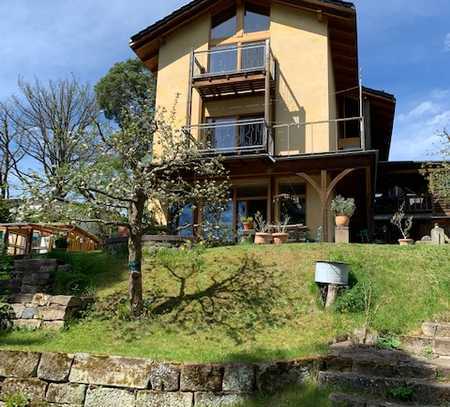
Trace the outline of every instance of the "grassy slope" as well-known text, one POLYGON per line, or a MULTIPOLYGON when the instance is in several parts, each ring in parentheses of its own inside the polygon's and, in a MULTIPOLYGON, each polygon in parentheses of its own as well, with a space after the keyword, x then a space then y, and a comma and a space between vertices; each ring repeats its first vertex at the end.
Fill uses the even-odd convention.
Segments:
MULTIPOLYGON (((358 280, 370 278, 379 294, 377 311, 373 318, 373 326, 380 330, 402 333, 417 329, 421 321, 436 317, 445 319, 450 317, 450 248, 430 246, 401 247, 395 246, 355 245, 346 246, 307 244, 294 244, 280 247, 270 246, 266 247, 242 246, 211 249, 205 254, 211 267, 220 268, 220 264, 228 264, 246 252, 254 253, 265 265, 275 264, 280 273, 278 278, 284 295, 277 299, 274 314, 283 319, 283 326, 276 328, 261 324, 253 339, 248 335, 243 343, 237 343, 227 335, 221 326, 212 326, 209 330, 169 326, 163 322, 123 323, 122 329, 118 329, 109 319, 82 321, 71 326, 67 331, 60 333, 30 332, 13 332, 0 336, 0 346, 9 348, 74 352, 89 352, 148 357, 153 359, 188 362, 282 359, 287 359, 322 353, 327 350, 327 345, 335 336, 362 325, 365 316, 358 314, 339 314, 324 311, 317 306, 317 293, 313 290, 314 261, 321 259, 343 260, 350 263, 358 280)), ((110 294, 126 293, 127 283, 126 271, 108 263, 110 271, 103 266, 104 272, 96 277, 99 297, 104 298, 110 294)), ((144 279, 147 285, 151 281, 172 294, 176 292, 174 282, 164 270, 144 268, 144 279)), ((241 315, 226 315, 230 324, 240 319, 241 315)), ((190 286, 190 290, 201 281, 197 281, 190 286)))

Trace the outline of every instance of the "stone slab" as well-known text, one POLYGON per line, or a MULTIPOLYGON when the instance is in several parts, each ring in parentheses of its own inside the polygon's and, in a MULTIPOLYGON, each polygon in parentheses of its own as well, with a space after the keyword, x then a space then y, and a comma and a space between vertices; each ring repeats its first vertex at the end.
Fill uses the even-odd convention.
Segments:
POLYGON ((191 407, 193 404, 193 393, 181 393, 177 392, 171 393, 162 393, 150 391, 138 391, 136 398, 136 407, 191 407))
POLYGON ((83 405, 85 398, 86 390, 88 386, 83 384, 63 383, 50 383, 47 391, 46 400, 52 403, 60 403, 78 405, 83 405))
POLYGON ((175 391, 179 390, 180 372, 180 368, 174 365, 166 364, 160 363, 162 364, 157 364, 151 368, 150 375, 150 382, 152 390, 165 391, 175 391))
POLYGON ((68 307, 76 307, 81 305, 81 299, 78 297, 71 296, 55 295, 57 296, 52 296, 49 301, 50 306, 51 305, 58 305, 68 307))
POLYGON ((37 319, 19 319, 13 321, 13 324, 15 328, 29 330, 35 330, 40 328, 42 323, 42 321, 37 319))
POLYGON ((38 316, 38 309, 35 307, 26 307, 22 312, 21 320, 22 319, 33 319, 38 316))
POLYGON ((51 305, 53 306, 48 306, 39 308, 39 318, 45 321, 63 320, 67 319, 70 315, 70 312, 67 312, 67 308, 63 306, 55 305, 51 305))
POLYGON ((5 377, 9 377, 26 378, 33 377, 37 370, 41 354, 37 353, 27 352, 5 351, 0 351, 0 376, 5 377))
POLYGON ((85 407, 135 407, 135 397, 134 393, 128 390, 123 389, 119 389, 96 387, 91 387, 87 390, 85 402, 85 407))
POLYGON ((224 375, 223 380, 223 391, 227 391, 237 393, 248 393, 253 391, 255 386, 255 367, 251 365, 231 365, 225 367, 224 375))
POLYGON ((41 400, 45 400, 45 396, 47 385, 47 383, 36 378, 24 379, 13 378, 9 378, 4 380, 2 384, 1 392, 2 396, 20 393, 34 401, 41 400))
POLYGON ((149 360, 119 357, 109 357, 95 356, 84 354, 76 354, 74 360, 69 378, 70 382, 98 385, 144 389, 148 388, 150 377, 150 373, 153 363, 149 360))
POLYGON ((68 381, 67 380, 69 376, 70 370, 73 360, 73 356, 67 354, 61 353, 43 353, 41 357, 37 372, 37 376, 41 379, 49 381, 58 382, 68 381))
POLYGON ((61 330, 63 329, 65 325, 65 321, 61 321, 57 320, 59 321, 42 321, 41 328, 40 326, 41 329, 56 330, 61 330))
POLYGON ((195 393, 195 405, 201 407, 234 407, 244 402, 248 399, 248 396, 235 394, 219 394, 203 392, 195 393))
POLYGON ((213 365, 187 365, 182 367, 180 382, 180 387, 181 391, 203 391, 220 392, 222 389, 222 382, 224 371, 224 367, 213 365))
POLYGON ((11 307, 15 315, 16 320, 17 319, 21 319, 22 318, 22 314, 25 308, 25 305, 20 303, 14 303, 16 304, 11 304, 11 307))

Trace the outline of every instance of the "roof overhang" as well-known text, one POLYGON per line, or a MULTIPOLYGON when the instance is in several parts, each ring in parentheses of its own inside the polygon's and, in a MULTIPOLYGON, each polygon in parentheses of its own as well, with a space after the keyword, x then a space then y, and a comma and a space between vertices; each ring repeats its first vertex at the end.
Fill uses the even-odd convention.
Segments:
MULTIPOLYGON (((352 3, 336 0, 258 0, 262 1, 278 3, 304 9, 318 14, 318 18, 326 17, 329 23, 331 48, 335 70, 335 75, 337 90, 350 88, 358 83, 358 61, 356 9, 352 3)), ((134 35, 130 38, 130 46, 140 59, 153 71, 157 71, 159 49, 165 37, 178 28, 187 24, 200 15, 209 12, 214 8, 230 0, 194 0, 134 35)))

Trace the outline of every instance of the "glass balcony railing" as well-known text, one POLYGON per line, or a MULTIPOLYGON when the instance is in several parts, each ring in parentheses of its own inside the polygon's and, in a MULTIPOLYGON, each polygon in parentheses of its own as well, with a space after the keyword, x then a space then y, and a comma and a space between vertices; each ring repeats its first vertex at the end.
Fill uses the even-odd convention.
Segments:
POLYGON ((200 79, 206 77, 227 75, 263 71, 269 66, 272 74, 274 66, 268 43, 268 42, 246 43, 248 44, 218 46, 206 51, 198 51, 193 53, 192 70, 192 75, 194 79, 200 79), (266 60, 270 57, 270 61, 266 60))

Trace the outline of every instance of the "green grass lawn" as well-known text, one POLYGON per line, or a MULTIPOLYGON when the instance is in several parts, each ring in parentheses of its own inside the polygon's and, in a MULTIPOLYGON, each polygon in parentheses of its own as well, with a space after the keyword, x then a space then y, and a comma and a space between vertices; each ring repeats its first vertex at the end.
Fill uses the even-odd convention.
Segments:
MULTIPOLYGON (((165 361, 192 362, 256 361, 297 358, 325 353, 332 339, 363 325, 368 314, 372 328, 395 335, 410 332, 419 328, 422 321, 434 318, 445 320, 450 318, 450 247, 426 246, 401 247, 397 246, 372 245, 290 244, 278 247, 274 246, 259 247, 247 245, 209 249, 201 256, 204 263, 203 272, 192 276, 186 282, 186 298, 197 300, 196 293, 201 292, 209 293, 208 288, 227 279, 241 265, 243 256, 250 255, 256 259, 253 272, 247 275, 243 272, 236 286, 197 301, 183 303, 183 310, 175 307, 171 312, 150 315, 138 321, 129 320, 126 307, 127 275, 124 261, 98 253, 90 254, 89 260, 71 259, 75 262, 85 261, 84 271, 92 276, 98 298, 97 311, 72 324, 64 332, 37 332, 15 331, 0 335, 0 346, 4 348, 42 351, 86 352, 144 357, 165 361), (319 305, 317 289, 314 284, 314 261, 326 259, 350 262, 355 278, 370 288, 373 299, 368 312, 339 313, 334 310, 326 311, 319 305)), ((178 281, 164 268, 147 257, 143 272, 147 306, 164 302, 167 296, 176 297, 179 291, 178 281)), ((182 259, 167 253, 178 274, 188 275, 189 271, 182 259)))

